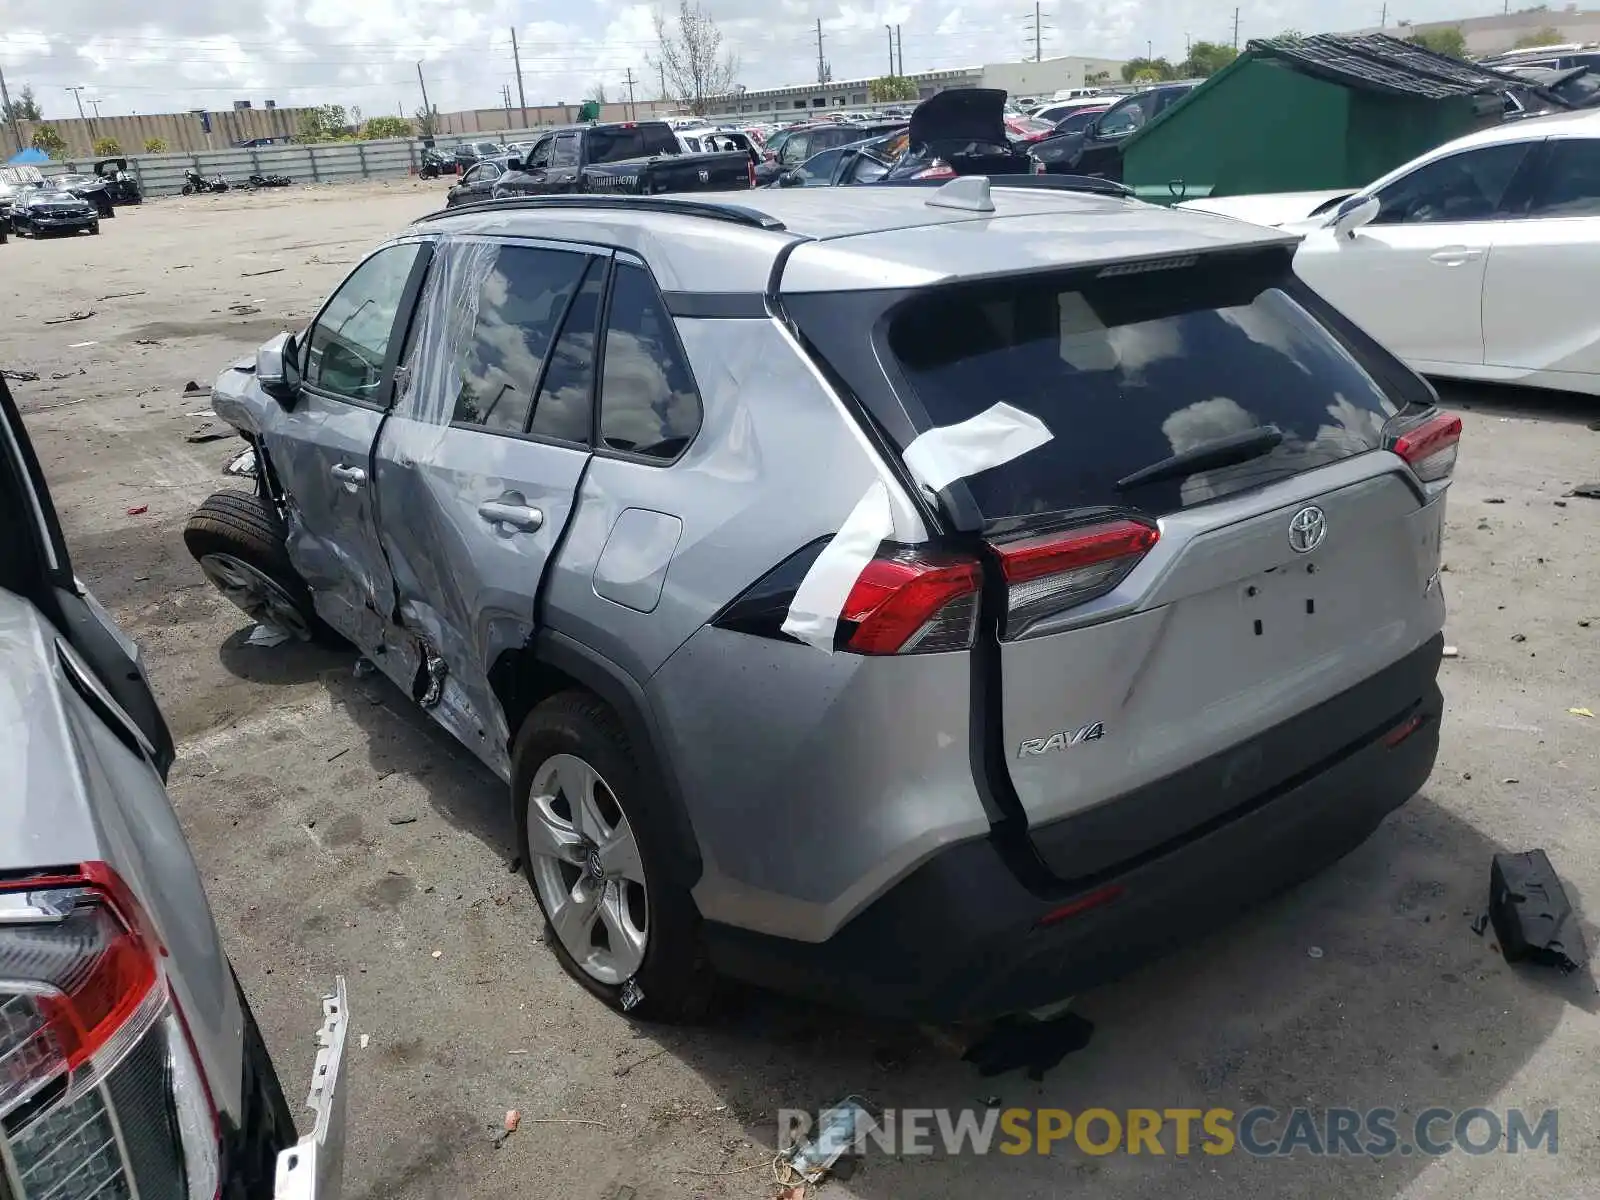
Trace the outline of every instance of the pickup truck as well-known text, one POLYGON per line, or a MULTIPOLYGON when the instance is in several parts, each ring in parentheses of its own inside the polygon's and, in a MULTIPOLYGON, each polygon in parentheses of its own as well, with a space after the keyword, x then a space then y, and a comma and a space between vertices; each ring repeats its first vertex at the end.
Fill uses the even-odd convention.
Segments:
POLYGON ((648 194, 742 190, 754 186, 753 156, 744 151, 696 154, 682 154, 676 134, 664 120, 575 126, 553 130, 543 135, 524 159, 512 159, 493 187, 493 198, 570 193, 607 193, 648 194))

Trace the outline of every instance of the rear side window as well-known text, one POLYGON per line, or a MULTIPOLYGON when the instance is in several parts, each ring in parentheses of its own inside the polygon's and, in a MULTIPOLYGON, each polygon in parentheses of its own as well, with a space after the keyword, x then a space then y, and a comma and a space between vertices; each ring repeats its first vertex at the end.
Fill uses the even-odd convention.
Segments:
POLYGON ((894 312, 888 332, 889 348, 933 426, 954 425, 1002 401, 1042 419, 1053 440, 1004 465, 966 480, 986 522, 1088 507, 1128 507, 1160 516, 1378 447, 1384 423, 1398 409, 1352 354, 1287 290, 1298 286, 1236 263, 1099 279, 1083 276, 943 290, 912 299, 894 312), (1281 445, 1249 461, 1142 483, 1119 482, 1164 460, 1269 425, 1282 433, 1281 445))
POLYGON ((1406 224, 1484 221, 1494 219, 1509 186, 1533 143, 1506 143, 1456 153, 1424 165, 1377 191, 1381 209, 1372 224, 1406 224))
POLYGON ((582 284, 566 315, 560 335, 550 355, 529 430, 533 435, 587 443, 590 439, 595 345, 606 266, 604 259, 592 259, 582 284))
POLYGON ((670 318, 646 270, 632 263, 617 264, 608 320, 601 394, 601 441, 610 449, 666 460, 675 459, 687 446, 700 427, 701 403, 670 318))
POLYGON ((1600 214, 1600 139, 1551 139, 1547 144, 1547 156, 1540 179, 1528 206, 1527 215, 1534 218, 1585 217, 1600 214))
POLYGON ((551 160, 551 166, 560 168, 577 166, 578 162, 578 138, 576 134, 565 134, 557 137, 555 143, 551 160))
POLYGON ((475 292, 458 298, 452 322, 455 395, 452 422, 496 431, 522 433, 527 427, 543 364, 590 260, 587 256, 573 252, 481 243, 454 251, 474 256, 494 255, 494 262, 464 274, 475 292))
POLYGON ((593 165, 679 152, 674 134, 667 125, 645 124, 637 126, 597 127, 587 132, 588 161, 593 165))

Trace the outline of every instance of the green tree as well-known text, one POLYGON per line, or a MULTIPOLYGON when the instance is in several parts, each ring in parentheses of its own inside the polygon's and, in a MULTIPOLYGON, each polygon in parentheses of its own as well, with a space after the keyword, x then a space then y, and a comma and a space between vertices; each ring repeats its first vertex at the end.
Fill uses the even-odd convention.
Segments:
POLYGON ((144 153, 157 154, 168 152, 169 147, 165 139, 158 137, 147 138, 144 144, 144 153))
POLYGON ((408 138, 412 136, 412 124, 409 120, 399 117, 382 116, 369 119, 363 128, 361 135, 363 139, 372 140, 390 138, 408 138))
POLYGON ((1516 40, 1513 48, 1521 49, 1560 44, 1566 41, 1561 31, 1551 26, 1545 26, 1516 40))
POLYGON ((1187 78, 1206 78, 1232 63, 1237 58, 1237 52, 1230 46, 1203 41, 1197 41, 1191 46, 1188 58, 1179 68, 1180 74, 1187 78))
POLYGON ((346 111, 342 105, 325 104, 302 113, 297 141, 304 143, 330 141, 345 135, 347 122, 346 111))
POLYGON ((1415 32, 1405 40, 1409 42, 1440 54, 1464 60, 1466 56, 1466 47, 1464 35, 1459 27, 1450 27, 1445 29, 1415 32))
POLYGON ((919 92, 915 82, 907 78, 899 76, 885 76, 870 80, 868 90, 871 103, 883 103, 914 100, 918 98, 919 92))
POLYGON ((1110 72, 1106 70, 1100 70, 1094 72, 1086 73, 1084 83, 1088 86, 1094 86, 1109 83, 1111 78, 1110 72))
POLYGON ((24 84, 18 93, 17 98, 4 108, 3 116, 6 121, 18 120, 37 121, 42 120, 42 113, 31 85, 24 84))
POLYGON ((1278 33, 1272 40, 1277 41, 1301 41, 1305 39, 1305 36, 1299 29, 1289 28, 1278 33))
POLYGON ((31 142, 33 148, 43 151, 53 158, 65 155, 67 148, 66 143, 54 126, 42 125, 33 132, 31 142))
POLYGON ((1124 82, 1141 82, 1170 80, 1176 77, 1173 66, 1164 58, 1145 58, 1141 57, 1132 59, 1122 65, 1121 72, 1124 82))
POLYGON ((118 140, 113 137, 105 137, 96 140, 93 144, 93 152, 96 156, 105 157, 120 156, 123 152, 118 140))

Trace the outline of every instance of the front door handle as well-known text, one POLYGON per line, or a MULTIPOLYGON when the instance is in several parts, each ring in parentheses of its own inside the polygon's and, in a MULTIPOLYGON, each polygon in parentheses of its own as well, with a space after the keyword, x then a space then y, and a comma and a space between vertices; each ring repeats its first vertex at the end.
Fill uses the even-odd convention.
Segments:
POLYGON ((525 505, 496 500, 483 502, 478 507, 478 513, 482 519, 492 525, 524 532, 533 532, 541 528, 544 520, 541 510, 525 505))
POLYGON ((331 476, 341 483, 346 491, 353 494, 366 483, 367 477, 364 469, 343 464, 339 464, 330 469, 331 476))
POLYGON ((1430 255, 1430 261, 1449 267, 1459 266, 1471 261, 1475 261, 1483 256, 1483 251, 1464 247, 1454 247, 1439 250, 1430 255))

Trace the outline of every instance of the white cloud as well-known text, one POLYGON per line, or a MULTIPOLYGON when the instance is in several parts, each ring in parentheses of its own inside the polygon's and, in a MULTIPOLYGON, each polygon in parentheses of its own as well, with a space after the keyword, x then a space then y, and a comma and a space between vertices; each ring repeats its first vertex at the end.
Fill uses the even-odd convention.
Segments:
MULTIPOLYGON (((86 84, 104 98, 106 114, 228 107, 232 99, 275 99, 281 104, 339 103, 375 114, 420 105, 415 62, 423 60, 430 97, 441 109, 496 107, 502 84, 515 85, 508 29, 517 20, 528 103, 575 101, 596 81, 620 95, 629 69, 652 95, 654 74, 645 61, 654 43, 653 4, 606 0, 556 7, 531 4, 518 0, 283 0, 263 5, 220 5, 207 0, 6 0, 0 55, 12 91, 31 83, 48 116, 69 116, 73 106, 64 86, 86 84)), ((887 51, 884 24, 901 26, 907 71, 1022 59, 1029 34, 1021 5, 974 5, 945 0, 703 0, 742 62, 741 80, 752 88, 807 81, 816 75, 815 19, 823 17, 824 53, 838 79, 880 74, 887 51)), ((1124 57, 1142 54, 1148 40, 1159 55, 1181 59, 1186 39, 1228 41, 1233 35, 1233 7, 1208 0, 1046 0, 1045 53, 1124 57)), ((1308 31, 1362 27, 1374 19, 1371 0, 1261 0, 1241 10, 1240 41, 1293 27, 1308 31)), ((1420 21, 1463 15, 1465 0, 1408 0, 1405 16, 1420 21)))

